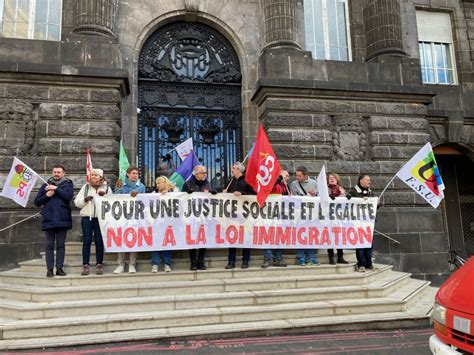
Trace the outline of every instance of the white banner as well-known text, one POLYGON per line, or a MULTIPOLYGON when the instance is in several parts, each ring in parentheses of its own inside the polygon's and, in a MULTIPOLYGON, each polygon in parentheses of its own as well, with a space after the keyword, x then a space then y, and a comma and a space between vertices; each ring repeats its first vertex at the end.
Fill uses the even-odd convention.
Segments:
POLYGON ((135 199, 127 195, 116 195, 94 198, 106 252, 116 252, 210 248, 216 248, 301 249, 322 249, 337 248, 350 249, 371 247, 377 206, 377 198, 361 199, 337 198, 323 209, 328 212, 323 214, 318 198, 298 196, 270 196, 261 209, 254 196, 242 196, 236 197, 232 194, 224 194, 212 195, 208 193, 169 193, 162 195, 154 194, 139 194, 135 199))
POLYGON ((1 196, 11 199, 23 207, 26 206, 31 192, 35 185, 38 175, 38 174, 17 158, 15 157, 10 171, 4 184, 1 196))

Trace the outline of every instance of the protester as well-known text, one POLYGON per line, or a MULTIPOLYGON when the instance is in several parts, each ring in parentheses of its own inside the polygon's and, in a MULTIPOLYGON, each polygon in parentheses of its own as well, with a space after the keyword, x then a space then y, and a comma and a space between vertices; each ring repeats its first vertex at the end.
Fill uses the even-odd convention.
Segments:
MULTIPOLYGON (((296 169, 295 176, 296 174, 296 180, 291 183, 290 188, 293 195, 300 196, 316 196, 316 181, 308 177, 308 170, 305 166, 301 166, 296 169)), ((320 265, 316 255, 316 249, 298 249, 296 259, 297 265, 303 266, 307 265, 311 265, 316 266, 320 265)))
MULTIPOLYGON (((287 265, 284 260, 283 255, 283 249, 264 249, 264 260, 261 266, 263 268, 267 268, 272 265, 278 267, 286 267, 287 265)), ((270 195, 289 195, 289 193, 284 182, 284 178, 281 174, 276 181, 271 191, 270 195)))
POLYGON ((96 274, 99 275, 103 274, 103 261, 104 247, 100 227, 98 220, 96 207, 94 201, 94 197, 99 196, 112 195, 112 190, 107 185, 104 176, 103 170, 99 169, 92 169, 91 173, 90 182, 84 185, 79 192, 74 200, 75 206, 81 209, 80 213, 81 217, 81 224, 83 236, 82 259, 83 269, 81 275, 84 276, 89 275, 90 251, 93 238, 94 239, 96 254, 96 274))
POLYGON ((60 165, 54 165, 52 173, 52 177, 44 184, 40 188, 34 201, 35 206, 42 207, 42 229, 46 235, 46 255, 47 277, 54 277, 53 268, 56 264, 56 276, 67 276, 63 269, 64 265, 65 249, 65 242, 67 231, 72 228, 72 221, 70 204, 74 194, 72 181, 65 177, 65 168, 60 165), (54 259, 54 248, 56 244, 56 263, 54 259))
MULTIPOLYGON (((344 188, 340 184, 341 179, 339 175, 335 173, 328 173, 328 184, 329 198, 334 199, 337 197, 342 197, 346 196, 346 192, 344 188)), ((342 249, 337 249, 337 263, 342 264, 349 264, 343 257, 344 254, 342 249)), ((334 249, 328 249, 329 264, 333 265, 337 264, 334 258, 334 249)), ((350 199, 350 195, 348 195, 347 198, 350 199)))
MULTIPOLYGON (((171 265, 171 250, 164 250, 162 251, 152 251, 152 258, 151 262, 152 266, 151 273, 157 273, 162 259, 164 266, 164 272, 172 272, 171 265)), ((173 192, 175 189, 175 185, 169 181, 169 179, 165 176, 160 176, 155 179, 156 185, 155 192, 161 193, 162 196, 169 192, 173 192)))
POLYGON ((290 190, 292 195, 301 196, 316 196, 316 185, 317 187, 316 180, 309 178, 307 167, 302 166, 297 167, 295 172, 296 180, 290 184, 290 190))
MULTIPOLYGON (((373 196, 372 192, 370 188, 371 184, 371 180, 370 176, 366 174, 363 174, 359 176, 357 185, 352 188, 350 192, 352 196, 366 199, 373 196)), ((367 268, 369 271, 374 269, 372 262, 372 253, 373 247, 368 248, 356 249, 356 253, 357 263, 356 270, 360 272, 365 272, 367 268)))
MULTIPOLYGON (((129 167, 126 172, 125 182, 123 182, 119 179, 116 186, 115 194, 130 194, 133 198, 139 193, 145 193, 146 189, 144 185, 139 181, 139 171, 137 167, 129 167)), ((118 265, 113 274, 119 274, 125 272, 125 253, 118 253, 118 260, 117 258, 118 265)), ((131 252, 130 254, 129 273, 136 273, 136 264, 137 252, 131 252)))
MULTIPOLYGON (((232 180, 225 192, 232 193, 236 196, 245 195, 254 195, 256 194, 252 187, 245 181, 245 166, 241 162, 237 162, 232 165, 232 180)), ((236 261, 236 248, 229 248, 228 255, 228 263, 225 269, 234 269, 236 261)), ((244 248, 242 251, 242 262, 241 269, 248 269, 249 265, 251 250, 248 248, 244 248)))
MULTIPOLYGON (((207 178, 207 168, 201 165, 196 165, 193 169, 193 175, 190 180, 186 181, 182 188, 183 192, 193 193, 194 192, 210 192, 211 190, 210 184, 207 178)), ((202 248, 198 249, 190 249, 189 254, 191 263, 190 270, 206 270, 206 268, 204 260, 206 252, 206 248, 202 248)))
POLYGON ((281 172, 280 174, 282 178, 282 183, 283 183, 285 187, 287 192, 289 192, 285 195, 289 195, 291 194, 290 187, 290 175, 288 171, 286 170, 281 170, 281 172))

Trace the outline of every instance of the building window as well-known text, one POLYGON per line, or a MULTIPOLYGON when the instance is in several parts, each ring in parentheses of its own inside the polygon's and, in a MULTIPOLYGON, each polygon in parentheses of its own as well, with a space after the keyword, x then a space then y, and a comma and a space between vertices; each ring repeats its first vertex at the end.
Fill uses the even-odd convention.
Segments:
POLYGON ((442 13, 423 11, 416 11, 420 59, 423 83, 428 84, 434 84, 449 85, 456 84, 456 73, 454 64, 453 41, 452 37, 450 16, 446 13, 442 13))
POLYGON ((304 0, 305 28, 306 46, 306 50, 311 51, 315 59, 339 60, 346 61, 351 59, 349 38, 348 4, 348 0, 304 0))
POLYGON ((60 37, 62 2, 61 0, 0 0, 0 36, 12 38, 21 38, 59 41, 60 37))

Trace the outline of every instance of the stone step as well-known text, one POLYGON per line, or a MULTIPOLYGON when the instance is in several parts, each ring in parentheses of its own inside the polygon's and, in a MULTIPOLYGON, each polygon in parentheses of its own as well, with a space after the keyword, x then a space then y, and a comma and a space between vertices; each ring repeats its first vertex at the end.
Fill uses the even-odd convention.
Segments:
POLYGON ((410 312, 381 312, 379 313, 338 315, 304 318, 288 318, 275 320, 251 322, 247 321, 225 324, 220 323, 205 325, 173 327, 154 329, 126 330, 109 332, 74 335, 65 335, 45 337, 20 338, 5 340, 0 340, 0 350, 35 349, 78 345, 101 344, 135 341, 166 339, 180 339, 191 337, 202 336, 208 338, 224 338, 228 336, 255 336, 310 332, 315 333, 320 332, 371 329, 397 329, 409 326, 414 327, 429 326, 429 315, 422 312, 414 314, 410 312))
MULTIPOLYGON (((260 283, 261 278, 255 279, 238 278, 239 282, 232 283, 229 279, 218 280, 172 281, 128 283, 122 284, 113 283, 115 278, 107 278, 103 284, 91 285, 54 287, 46 286, 34 286, 18 284, 0 284, 0 298, 34 302, 76 301, 88 299, 107 299, 114 298, 119 299, 135 297, 143 297, 159 295, 172 295, 191 294, 196 295, 210 293, 240 291, 249 291, 254 292, 258 290, 275 290, 279 292, 278 286, 282 281, 287 282, 289 278, 268 277, 266 285, 260 283)), ((368 289, 368 297, 380 297, 386 294, 385 288, 393 291, 395 286, 400 286, 409 279, 410 274, 395 272, 390 272, 387 268, 378 272, 368 272, 364 274, 348 274, 329 276, 331 275, 314 275, 310 277, 300 278, 293 284, 295 288, 289 288, 285 290, 292 290, 304 283, 306 288, 331 287, 352 287, 368 289), (377 287, 384 288, 384 293, 376 293, 377 287)))
POLYGON ((424 281, 412 279, 409 287, 397 290, 399 297, 369 298, 352 300, 348 299, 321 301, 225 307, 212 307, 193 309, 154 311, 127 313, 106 314, 47 319, 21 320, 3 324, 3 340, 43 337, 49 337, 55 334, 70 335, 106 333, 110 332, 191 326, 251 322, 314 317, 323 317, 343 315, 394 312, 403 312, 406 308, 406 299, 412 297, 414 288, 419 289, 428 283, 424 281), (406 289, 405 293, 399 291, 406 289))
MULTIPOLYGON (((20 262, 20 271, 27 273, 35 273, 43 275, 46 273, 45 263, 41 259, 29 260, 31 261, 20 262)), ((311 269, 316 269, 323 273, 330 273, 337 269, 341 272, 352 272, 354 269, 355 263, 351 263, 346 265, 340 264, 336 266, 325 264, 318 266, 304 266, 306 267, 296 266, 302 270, 311 269)), ((222 258, 218 259, 210 259, 206 264, 209 269, 226 271, 227 260, 222 258)), ((64 263, 64 270, 69 274, 80 275, 83 267, 81 262, 64 263)), ((188 260, 176 260, 172 265, 173 270, 172 274, 176 274, 177 271, 189 271, 190 264, 188 260)), ((146 273, 151 273, 151 264, 149 260, 137 260, 136 267, 137 272, 146 273)), ((118 265, 115 263, 108 262, 103 264, 103 270, 105 274, 111 274, 118 265)), ((255 259, 250 263, 251 269, 261 269, 261 261, 255 259)), ((291 264, 287 259, 287 265, 296 267, 295 263, 291 264)), ((93 265, 90 269, 92 273, 96 272, 93 265)), ((241 270, 239 264, 235 270, 241 270)), ((162 265, 159 270, 163 270, 162 265)), ((274 269, 277 267, 273 267, 269 269, 274 269)))
POLYGON ((376 270, 365 273, 355 273, 353 264, 346 265, 325 265, 309 267, 291 266, 284 268, 273 267, 266 269, 258 267, 243 269, 238 268, 230 270, 220 269, 210 269, 203 271, 178 270, 168 273, 161 273, 140 272, 133 274, 126 273, 117 275, 113 274, 82 276, 78 274, 69 274, 64 277, 45 278, 45 274, 29 273, 16 269, 0 273, 0 283, 13 285, 18 284, 24 285, 53 287, 80 286, 139 284, 147 284, 155 282, 175 282, 205 280, 216 280, 220 282, 227 280, 225 285, 229 288, 232 283, 239 284, 241 279, 252 279, 256 286, 265 287, 265 281, 275 278, 276 282, 280 277, 282 282, 293 283, 295 288, 297 282, 299 288, 307 279, 309 283, 313 280, 322 280, 328 284, 334 285, 340 282, 366 280, 366 276, 381 274, 391 270, 393 266, 383 265, 378 265, 376 270))
POLYGON ((287 289, 270 289, 258 291, 238 291, 197 294, 188 291, 186 294, 168 295, 139 296, 126 298, 122 297, 109 298, 105 297, 92 299, 88 298, 80 300, 66 301, 52 301, 45 303, 38 303, 23 301, 16 299, 0 299, 0 311, 5 317, 20 319, 32 319, 70 317, 90 315, 123 313, 127 312, 146 312, 152 309, 158 309, 162 311, 216 307, 245 306, 270 304, 296 303, 301 302, 346 300, 350 301, 361 300, 368 298, 374 299, 392 293, 401 287, 408 289, 407 283, 418 283, 402 274, 394 274, 391 279, 386 278, 382 280, 371 282, 371 286, 345 286, 287 289))

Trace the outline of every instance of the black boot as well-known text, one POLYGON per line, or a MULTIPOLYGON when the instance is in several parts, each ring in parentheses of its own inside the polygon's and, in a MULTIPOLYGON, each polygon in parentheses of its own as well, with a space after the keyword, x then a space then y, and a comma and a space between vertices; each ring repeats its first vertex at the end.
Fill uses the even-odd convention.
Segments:
POLYGON ((197 263, 196 261, 192 261, 191 263, 190 270, 192 271, 196 271, 198 267, 197 268, 197 263))
POLYGON ((67 275, 62 268, 57 268, 56 273, 57 276, 65 276, 67 275))
POLYGON ((344 256, 340 256, 339 258, 338 256, 337 263, 340 264, 348 264, 348 262, 342 257, 344 256))
POLYGON ((46 277, 51 278, 49 277, 54 277, 54 274, 53 269, 48 269, 47 272, 46 277))
POLYGON ((198 262, 197 267, 198 270, 206 270, 207 268, 204 263, 205 262, 198 262))
POLYGON ((334 257, 335 256, 329 256, 329 264, 334 265, 336 264, 334 257))
POLYGON ((249 267, 249 262, 247 261, 242 261, 242 263, 241 268, 244 269, 248 269, 249 267))
POLYGON ((235 263, 233 262, 229 262, 225 267, 225 269, 234 269, 235 267, 235 263))

